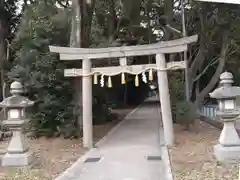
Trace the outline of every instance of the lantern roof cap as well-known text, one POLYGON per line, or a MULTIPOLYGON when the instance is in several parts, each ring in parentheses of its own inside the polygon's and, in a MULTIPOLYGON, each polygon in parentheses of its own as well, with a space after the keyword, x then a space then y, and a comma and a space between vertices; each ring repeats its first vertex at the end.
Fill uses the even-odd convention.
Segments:
POLYGON ((220 75, 220 84, 223 84, 221 85, 228 84, 226 85, 230 84, 230 86, 233 82, 233 76, 231 72, 228 72, 226 71, 220 75))
POLYGON ((231 72, 228 72, 226 71, 220 75, 220 80, 229 79, 233 79, 233 76, 231 72))
POLYGON ((7 98, 6 98, 0 103, 0 107, 7 107, 20 108, 24 108, 30 106, 31 106, 35 103, 34 102, 23 96, 18 96, 12 95, 14 96, 11 96, 7 98))
POLYGON ((222 99, 234 98, 238 96, 240 96, 240 87, 235 86, 223 87, 225 86, 221 87, 220 87, 215 90, 211 93, 209 93, 209 94, 211 98, 222 99))
POLYGON ((220 87, 216 89, 211 93, 209 93, 210 97, 213 98, 219 99, 236 98, 238 96, 240 96, 240 87, 236 86, 232 86, 233 82, 233 76, 231 72, 228 72, 226 71, 220 75, 220 87))
POLYGON ((31 106, 35 103, 34 102, 25 97, 20 95, 23 91, 23 87, 21 83, 17 81, 14 81, 10 86, 10 90, 12 94, 13 95, 9 97, 4 99, 0 104, 0 107, 4 107, 23 108, 30 106, 31 106))

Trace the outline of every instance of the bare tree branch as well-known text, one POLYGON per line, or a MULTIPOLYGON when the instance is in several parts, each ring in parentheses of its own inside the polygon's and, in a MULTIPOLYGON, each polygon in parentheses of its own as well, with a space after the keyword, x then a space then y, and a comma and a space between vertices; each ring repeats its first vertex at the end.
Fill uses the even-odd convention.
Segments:
POLYGON ((228 50, 229 46, 230 43, 229 38, 227 34, 224 34, 222 44, 221 51, 220 55, 219 62, 218 66, 215 72, 207 86, 200 92, 195 101, 196 106, 197 105, 202 102, 207 95, 214 87, 218 81, 219 77, 222 72, 224 68, 227 57, 228 50))

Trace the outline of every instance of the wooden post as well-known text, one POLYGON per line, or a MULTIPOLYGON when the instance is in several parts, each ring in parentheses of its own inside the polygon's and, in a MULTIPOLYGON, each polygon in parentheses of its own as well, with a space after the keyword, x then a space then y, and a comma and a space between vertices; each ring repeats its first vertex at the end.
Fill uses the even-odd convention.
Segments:
MULTIPOLYGON (((162 119, 164 132, 164 136, 165 142, 167 146, 173 146, 174 144, 174 136, 173 125, 171 109, 170 99, 168 83, 167 71, 158 71, 157 76, 158 74, 158 82, 159 94, 161 106, 162 119)), ((156 64, 158 69, 163 69, 167 67, 166 64, 166 62, 164 54, 156 54, 156 64)))
MULTIPOLYGON (((92 110, 92 76, 83 76, 82 83, 82 97, 83 121, 83 146, 87 148, 92 148, 93 146, 93 134, 92 110)), ((86 59, 82 60, 82 66, 83 74, 89 74, 91 71, 91 60, 89 59, 86 59)))

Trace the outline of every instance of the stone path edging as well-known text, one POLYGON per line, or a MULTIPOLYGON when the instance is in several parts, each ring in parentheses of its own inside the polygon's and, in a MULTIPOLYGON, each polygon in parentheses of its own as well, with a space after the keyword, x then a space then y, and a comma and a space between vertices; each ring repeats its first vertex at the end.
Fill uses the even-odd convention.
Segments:
POLYGON ((167 146, 162 146, 162 159, 164 164, 165 170, 165 180, 174 180, 172 172, 171 159, 170 160, 169 150, 167 146))

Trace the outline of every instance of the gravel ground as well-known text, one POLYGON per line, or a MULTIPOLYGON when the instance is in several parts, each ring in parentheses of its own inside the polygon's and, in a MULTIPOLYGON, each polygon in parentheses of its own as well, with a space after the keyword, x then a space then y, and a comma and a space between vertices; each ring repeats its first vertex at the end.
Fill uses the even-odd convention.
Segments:
POLYGON ((220 131, 214 127, 203 122, 198 122, 198 128, 193 127, 191 131, 184 131, 182 127, 178 125, 175 125, 176 141, 176 146, 170 150, 172 165, 172 169, 175 179, 176 180, 236 180, 238 176, 238 167, 235 165, 228 165, 222 164, 216 161, 213 156, 213 147, 217 142, 220 135, 220 131))
MULTIPOLYGON (((12 168, 6 168, 0 167, 0 180, 51 180, 53 179, 62 172, 69 167, 82 155, 86 152, 86 149, 82 148, 82 139, 72 140, 68 140, 60 138, 49 139, 43 138, 39 138, 41 139, 29 140, 29 145, 30 143, 32 149, 36 156, 36 160, 34 164, 31 168, 20 169, 12 168)), ((94 126, 94 141, 98 141, 109 132, 109 130, 113 127, 130 112, 134 108, 130 107, 126 109, 114 110, 114 113, 117 113, 119 118, 112 122, 104 125, 94 126)), ((0 156, 4 152, 7 146, 8 140, 0 141, 0 156)))
MULTIPOLYGON (((78 159, 87 149, 82 148, 82 144, 81 139, 77 140, 67 140, 59 138, 53 139, 40 138, 35 140, 29 140, 29 144, 31 144, 31 148, 35 154, 36 158, 34 165, 30 168, 21 169, 9 168, 1 168, 0 173, 0 180, 31 180, 29 179, 36 180, 48 180, 52 179, 59 174, 59 172, 63 171, 78 159)), ((7 145, 7 141, 3 144, 7 145)))

